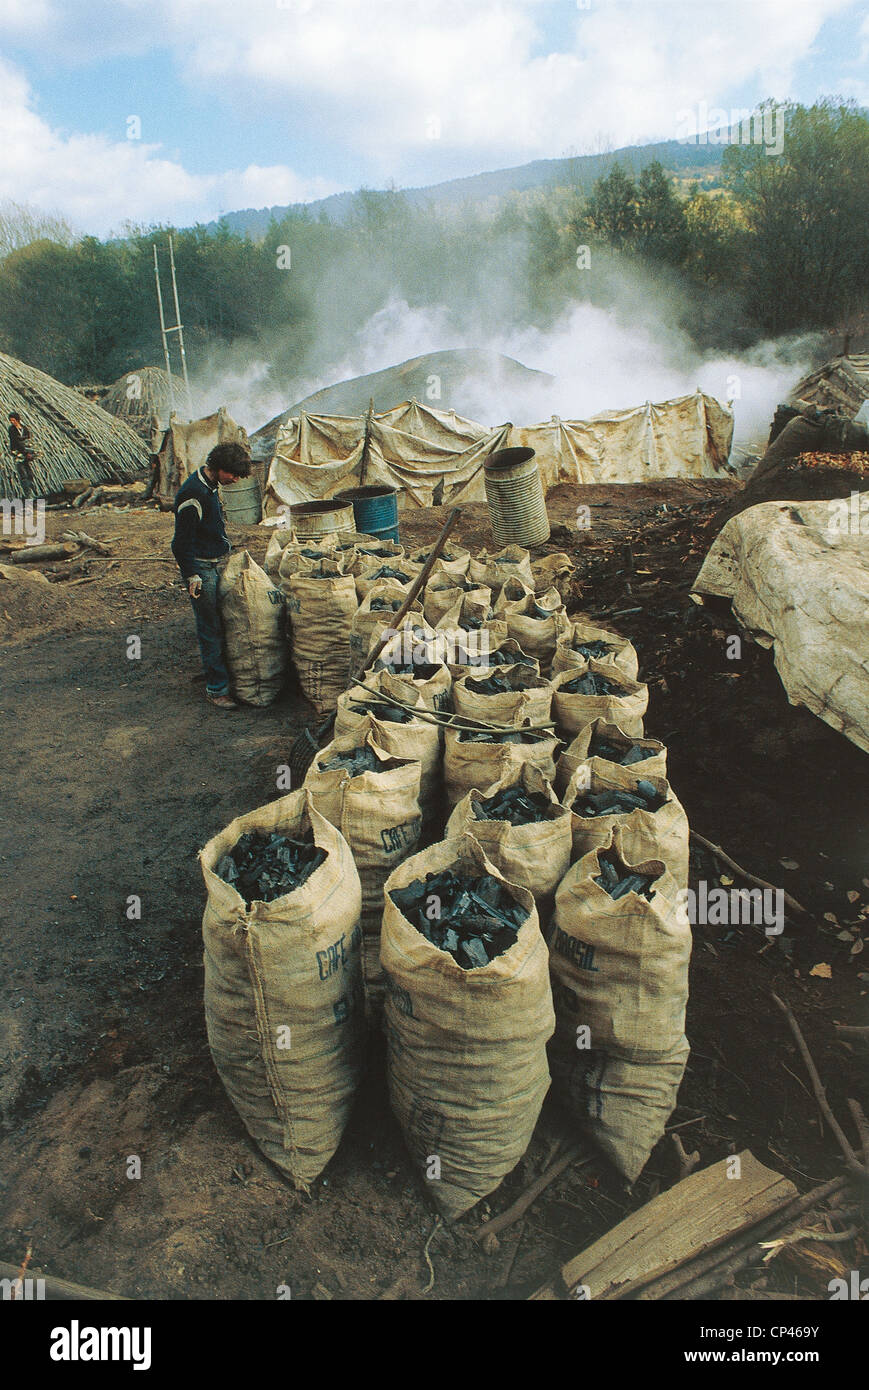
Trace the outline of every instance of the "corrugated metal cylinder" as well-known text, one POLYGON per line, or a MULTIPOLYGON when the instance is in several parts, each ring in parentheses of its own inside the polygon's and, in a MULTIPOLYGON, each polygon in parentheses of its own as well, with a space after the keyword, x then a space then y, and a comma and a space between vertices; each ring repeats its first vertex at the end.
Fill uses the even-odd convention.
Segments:
POLYGON ((290 526, 299 539, 313 539, 338 533, 355 533, 356 529, 352 505, 337 505, 334 499, 307 502, 290 506, 290 526))
POLYGON ((494 538, 498 545, 517 544, 527 547, 543 544, 549 539, 550 531, 542 484, 534 450, 526 447, 516 447, 495 451, 484 463, 485 488, 494 538))
POLYGON ((240 479, 227 487, 219 486, 219 494, 226 520, 231 524, 242 525, 258 524, 262 518, 262 498, 260 484, 256 476, 252 476, 240 479))
POLYGON ((345 490, 335 496, 334 502, 352 505, 358 531, 382 540, 399 543, 398 510, 398 490, 384 485, 371 485, 345 490))

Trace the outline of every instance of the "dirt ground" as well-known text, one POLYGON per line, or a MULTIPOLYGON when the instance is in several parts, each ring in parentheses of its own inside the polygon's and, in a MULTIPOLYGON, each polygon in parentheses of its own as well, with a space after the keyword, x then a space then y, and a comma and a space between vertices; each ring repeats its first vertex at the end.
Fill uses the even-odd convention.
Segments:
MULTIPOLYGON (((4 742, 0 863, 6 890, 0 910, 6 968, 0 992, 0 1259, 17 1264, 31 1246, 33 1267, 94 1287, 151 1299, 273 1299, 280 1284, 302 1299, 523 1299, 554 1275, 561 1264, 678 1176, 673 1144, 664 1139, 631 1193, 595 1153, 560 1177, 488 1255, 467 1237, 486 1214, 501 1211, 545 1166, 569 1127, 550 1099, 526 1157, 495 1194, 451 1230, 439 1230, 423 1256, 435 1219, 387 1105, 382 1043, 371 1043, 369 1073, 344 1142, 309 1198, 295 1194, 249 1140, 212 1067, 204 1030, 200 925, 204 896, 196 851, 231 818, 277 796, 276 771, 312 711, 295 689, 269 710, 222 714, 203 701, 191 611, 168 552, 172 518, 151 511, 48 514, 50 537, 72 525, 112 544, 117 558, 76 562, 75 580, 23 595, 19 584, 0 582, 4 742), (141 638, 141 657, 128 657, 130 636, 141 638)), ((704 613, 687 597, 731 482, 673 482, 620 487, 558 488, 547 497, 555 532, 549 550, 568 550, 577 566, 568 608, 598 616, 635 642, 651 695, 646 731, 667 743, 671 781, 694 827, 753 872, 788 889, 815 917, 770 939, 758 928, 696 927, 687 1028, 692 1054, 671 1125, 704 1165, 746 1148, 804 1190, 843 1171, 839 1150, 820 1122, 803 1064, 770 992, 788 999, 803 1028, 834 1109, 851 1134, 846 1098, 855 1095, 869 1111, 864 1044, 837 1037, 835 1023, 865 1023, 869 960, 861 951, 868 918, 866 757, 806 711, 789 707, 769 653, 745 641, 739 661, 725 655, 734 620, 704 613), (591 529, 576 531, 578 501, 591 505, 591 529)), ((739 1277, 727 1297, 761 1299, 774 1292, 826 1300, 828 1280, 867 1254, 859 1236, 855 1243, 795 1248, 739 1277)), ((455 535, 474 550, 492 545, 484 505, 464 508, 455 535)), ((442 511, 402 515, 402 539, 412 547, 432 541, 443 521, 442 511)), ((262 559, 268 533, 254 528, 233 537, 262 559)), ((692 857, 692 871, 712 881, 716 864, 692 857)))

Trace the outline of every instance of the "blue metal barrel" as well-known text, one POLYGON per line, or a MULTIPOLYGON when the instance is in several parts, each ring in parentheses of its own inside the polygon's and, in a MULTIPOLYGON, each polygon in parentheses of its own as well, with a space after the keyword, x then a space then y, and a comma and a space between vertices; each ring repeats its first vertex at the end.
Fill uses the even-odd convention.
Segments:
POLYGON ((395 543, 399 543, 398 506, 398 489, 382 485, 370 485, 345 490, 335 496, 334 502, 341 505, 352 505, 357 532, 395 543))

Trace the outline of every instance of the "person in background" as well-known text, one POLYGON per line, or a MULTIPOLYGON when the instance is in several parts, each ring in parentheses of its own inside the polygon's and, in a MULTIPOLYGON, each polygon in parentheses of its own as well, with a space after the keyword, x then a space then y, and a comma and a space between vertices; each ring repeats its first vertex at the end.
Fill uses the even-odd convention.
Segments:
POLYGON ((9 445, 13 460, 16 463, 25 494, 29 496, 36 496, 36 489, 31 466, 34 455, 30 440, 30 432, 17 413, 10 413, 9 418, 9 445))
POLYGON ((217 485, 229 486, 250 474, 250 456, 238 443, 218 444, 211 450, 204 465, 189 477, 177 492, 174 505, 175 529, 171 547, 192 602, 206 683, 206 698, 219 709, 232 710, 239 708, 231 696, 223 648, 223 630, 218 607, 218 581, 232 548, 226 532, 217 485))

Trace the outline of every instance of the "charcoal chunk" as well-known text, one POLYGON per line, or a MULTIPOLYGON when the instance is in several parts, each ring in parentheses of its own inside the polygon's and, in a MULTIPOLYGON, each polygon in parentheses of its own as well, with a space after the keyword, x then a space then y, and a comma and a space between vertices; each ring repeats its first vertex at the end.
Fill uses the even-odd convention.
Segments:
POLYGON ((383 770, 383 765, 376 757, 372 750, 367 747, 359 747, 348 751, 337 753, 327 762, 319 763, 320 771, 327 771, 342 768, 347 770, 351 776, 357 776, 366 771, 377 772, 383 770))
POLYGON ((417 878, 404 888, 390 891, 390 896, 407 920, 419 930, 433 946, 450 954, 460 967, 467 970, 484 966, 515 944, 519 929, 528 916, 528 911, 514 900, 505 886, 489 874, 472 877, 459 876, 449 869, 438 873, 428 873, 424 882, 417 878))
POLYGON ((490 677, 478 679, 468 679, 466 683, 468 689, 478 694, 489 695, 504 693, 512 693, 530 688, 528 684, 524 684, 517 680, 511 681, 504 673, 496 672, 490 677))
POLYGON ((659 875, 638 874, 627 866, 613 848, 599 853, 598 857, 601 873, 592 880, 600 885, 614 899, 619 899, 631 892, 644 896, 651 901, 655 891, 652 886, 659 875))
POLYGON ((589 744, 588 757, 596 756, 621 765, 631 765, 654 756, 652 751, 635 744, 627 745, 617 745, 595 734, 589 744))
POLYGON ((236 888, 249 908, 254 901, 270 902, 299 888, 326 859, 326 851, 314 845, 313 831, 309 829, 301 838, 291 838, 274 831, 269 834, 261 831, 246 832, 217 864, 216 871, 219 877, 236 888))
POLYGON ((356 713, 363 714, 370 713, 373 717, 384 722, 405 723, 411 722, 413 717, 409 712, 395 706, 379 702, 373 702, 369 704, 350 704, 350 710, 356 713))
POLYGON ((636 783, 634 792, 618 789, 608 789, 596 793, 582 792, 575 800, 572 808, 577 815, 588 818, 617 814, 628 814, 635 809, 643 809, 654 812, 660 809, 666 802, 666 798, 658 793, 650 782, 643 780, 636 783))
POLYGON ((561 685, 560 692, 574 693, 588 695, 613 695, 622 696, 626 693, 623 686, 598 673, 588 671, 561 685))
POLYGON ((513 652, 500 648, 488 654, 487 664, 491 666, 525 664, 533 667, 535 660, 520 652, 513 652))
POLYGON ((602 659, 615 650, 614 646, 600 639, 582 641, 575 638, 571 644, 572 649, 589 659, 602 659))
POLYGON ((505 821, 515 826, 541 822, 552 819, 559 809, 541 792, 529 793, 519 786, 515 786, 503 790, 494 796, 474 802, 475 819, 505 821))

